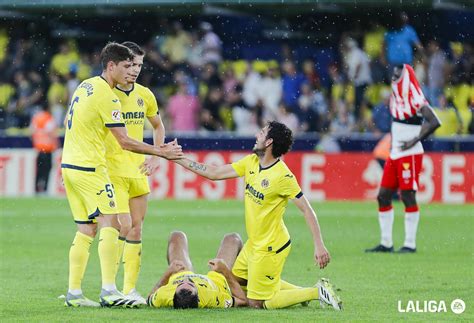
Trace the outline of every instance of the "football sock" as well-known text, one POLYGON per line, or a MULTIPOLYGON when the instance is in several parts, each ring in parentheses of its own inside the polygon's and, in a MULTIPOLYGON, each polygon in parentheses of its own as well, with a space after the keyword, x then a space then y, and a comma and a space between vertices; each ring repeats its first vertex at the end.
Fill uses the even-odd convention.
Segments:
POLYGON ((124 246, 126 238, 124 237, 119 236, 118 239, 118 250, 116 264, 115 275, 117 275, 120 266, 121 260, 122 262, 122 257, 124 250, 124 246))
POLYGON ((392 234, 392 230, 394 218, 394 211, 392 206, 388 206, 390 207, 379 207, 379 221, 381 232, 381 244, 386 247, 390 247, 389 248, 393 246, 392 234))
POLYGON ((283 280, 279 280, 281 281, 280 290, 285 290, 298 289, 302 288, 302 287, 294 285, 290 283, 283 280))
POLYGON ((77 295, 77 291, 81 291, 81 284, 89 258, 89 250, 91 245, 94 239, 78 231, 76 234, 72 244, 70 248, 69 257, 69 291, 74 291, 77 295))
POLYGON ((127 240, 124 247, 123 257, 124 269, 124 276, 123 293, 127 294, 136 287, 136 283, 138 279, 139 274, 141 265, 141 255, 142 245, 141 241, 131 241, 127 240))
POLYGON ((411 248, 416 248, 416 240, 417 228, 419 220, 420 215, 419 211, 418 206, 412 206, 414 207, 409 207, 405 209, 405 239, 404 246, 411 248))
POLYGON ((102 284, 103 288, 107 290, 111 290, 111 286, 115 284, 116 261, 117 257, 118 239, 119 231, 112 227, 105 227, 100 230, 100 234, 98 248, 98 252, 100 261, 102 278, 102 284))
POLYGON ((299 304, 306 301, 314 300, 318 299, 319 295, 318 288, 297 288, 299 289, 282 290, 278 291, 273 297, 273 298, 264 302, 264 307, 268 309, 274 309, 285 308, 294 305, 299 304))

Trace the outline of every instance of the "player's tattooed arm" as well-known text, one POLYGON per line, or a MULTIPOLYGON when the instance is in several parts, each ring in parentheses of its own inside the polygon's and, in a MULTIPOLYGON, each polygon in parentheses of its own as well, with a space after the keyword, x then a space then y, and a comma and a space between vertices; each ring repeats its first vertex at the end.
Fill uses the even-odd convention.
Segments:
POLYGON ((205 172, 207 170, 207 166, 203 164, 193 161, 192 160, 189 164, 189 167, 197 171, 201 171, 205 172))
POLYGON ((179 160, 175 160, 176 163, 193 172, 208 179, 213 180, 219 180, 238 177, 238 175, 233 168, 231 164, 219 165, 211 165, 197 162, 185 157, 185 158, 179 160))

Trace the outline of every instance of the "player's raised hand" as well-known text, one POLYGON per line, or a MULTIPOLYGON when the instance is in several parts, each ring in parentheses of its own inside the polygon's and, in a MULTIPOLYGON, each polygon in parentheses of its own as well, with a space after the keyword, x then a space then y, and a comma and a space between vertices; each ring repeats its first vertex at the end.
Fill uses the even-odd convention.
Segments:
POLYGON ((160 146, 160 151, 159 156, 160 156, 169 160, 171 160, 180 159, 184 157, 184 155, 182 151, 182 146, 177 143, 177 139, 175 139, 175 140, 169 143, 164 144, 160 146))
POLYGON ((226 263, 223 259, 218 258, 214 258, 214 259, 209 260, 208 264, 211 271, 215 271, 221 273, 225 270, 227 269, 228 271, 228 267, 226 263))
POLYGON ((326 267, 330 261, 330 255, 326 248, 323 246, 322 246, 315 251, 315 259, 317 264, 319 264, 320 269, 322 269, 326 267))

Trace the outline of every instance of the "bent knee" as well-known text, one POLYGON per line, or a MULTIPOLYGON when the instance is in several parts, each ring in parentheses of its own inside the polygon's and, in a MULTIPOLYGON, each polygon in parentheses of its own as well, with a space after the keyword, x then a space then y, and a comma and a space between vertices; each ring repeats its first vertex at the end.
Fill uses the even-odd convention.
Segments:
POLYGON ((243 245, 243 243, 241 238, 239 234, 234 232, 235 233, 229 233, 224 236, 224 241, 226 241, 239 245, 241 248, 243 245))
POLYGON ((170 235, 169 239, 170 243, 172 241, 183 240, 187 240, 187 237, 185 233, 181 231, 173 231, 170 235))
POLYGON ((264 301, 259 300, 255 300, 249 299, 248 302, 248 306, 252 308, 253 308, 261 309, 265 307, 263 307, 264 301))
POLYGON ((78 230, 79 232, 92 238, 96 238, 95 237, 97 234, 97 224, 81 224, 79 225, 78 226, 78 230))

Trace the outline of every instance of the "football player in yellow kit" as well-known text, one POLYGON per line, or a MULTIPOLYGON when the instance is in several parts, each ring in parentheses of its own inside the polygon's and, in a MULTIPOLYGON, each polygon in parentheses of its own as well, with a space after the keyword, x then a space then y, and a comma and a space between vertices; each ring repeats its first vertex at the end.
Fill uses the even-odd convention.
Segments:
MULTIPOLYGON (((141 264, 142 240, 142 227, 147 208, 147 199, 150 191, 147 176, 151 174, 158 165, 158 159, 155 155, 145 160, 145 156, 122 149, 111 133, 106 139, 106 156, 109 175, 113 185, 116 198, 119 221, 121 225, 119 236, 119 248, 117 258, 117 271, 123 256, 124 271, 123 292, 126 296, 136 299, 140 303, 145 304, 145 299, 137 292, 136 287, 141 264)), ((149 121, 153 128, 153 136, 155 147, 164 144, 165 129, 159 113, 158 106, 154 94, 147 88, 135 82, 142 69, 145 52, 136 43, 127 41, 121 44, 132 50, 133 56, 130 78, 123 84, 117 84, 113 91, 119 99, 122 107, 122 117, 129 136, 137 141, 143 141, 145 118, 149 121)))
POLYGON ((153 307, 173 307, 177 309, 196 308, 226 308, 244 306, 248 304, 246 296, 230 269, 233 265, 242 247, 242 241, 237 233, 225 234, 215 258, 208 261, 210 271, 205 275, 194 273, 189 254, 187 238, 183 232, 175 231, 170 235, 167 252, 168 268, 151 292, 147 299, 147 303, 153 307))
POLYGON ((185 158, 175 161, 185 168, 212 180, 217 180, 241 177, 245 177, 245 215, 248 238, 233 267, 232 271, 241 285, 246 287, 249 306, 256 308, 281 308, 318 299, 322 303, 333 306, 336 310, 340 310, 342 303, 327 279, 321 279, 314 287, 302 288, 289 283, 281 279, 284 264, 291 248, 290 236, 282 219, 289 199, 293 201, 303 214, 313 237, 315 262, 323 269, 330 262, 330 256, 323 242, 316 214, 303 194, 295 177, 280 157, 289 151, 293 142, 292 132, 283 124, 274 121, 270 122, 256 134, 256 143, 253 149, 253 153, 234 163, 218 166, 203 164, 185 158))
POLYGON ((102 75, 85 80, 78 87, 74 93, 65 122, 66 130, 61 165, 64 184, 72 214, 77 225, 77 231, 69 253, 69 287, 65 304, 72 307, 87 306, 99 306, 99 304, 88 299, 82 293, 81 284, 88 261, 90 246, 97 232, 97 224, 99 224, 100 237, 98 247, 102 278, 102 289, 100 297, 100 306, 133 306, 137 304, 136 300, 127 298, 117 291, 115 281, 119 228, 115 196, 108 173, 105 155, 105 138, 111 132, 123 149, 142 154, 156 155, 169 159, 182 158, 181 147, 175 143, 158 147, 148 145, 128 137, 122 118, 120 101, 112 90, 118 83, 126 83, 131 71, 133 55, 127 47, 116 43, 109 43, 101 51, 102 75))

